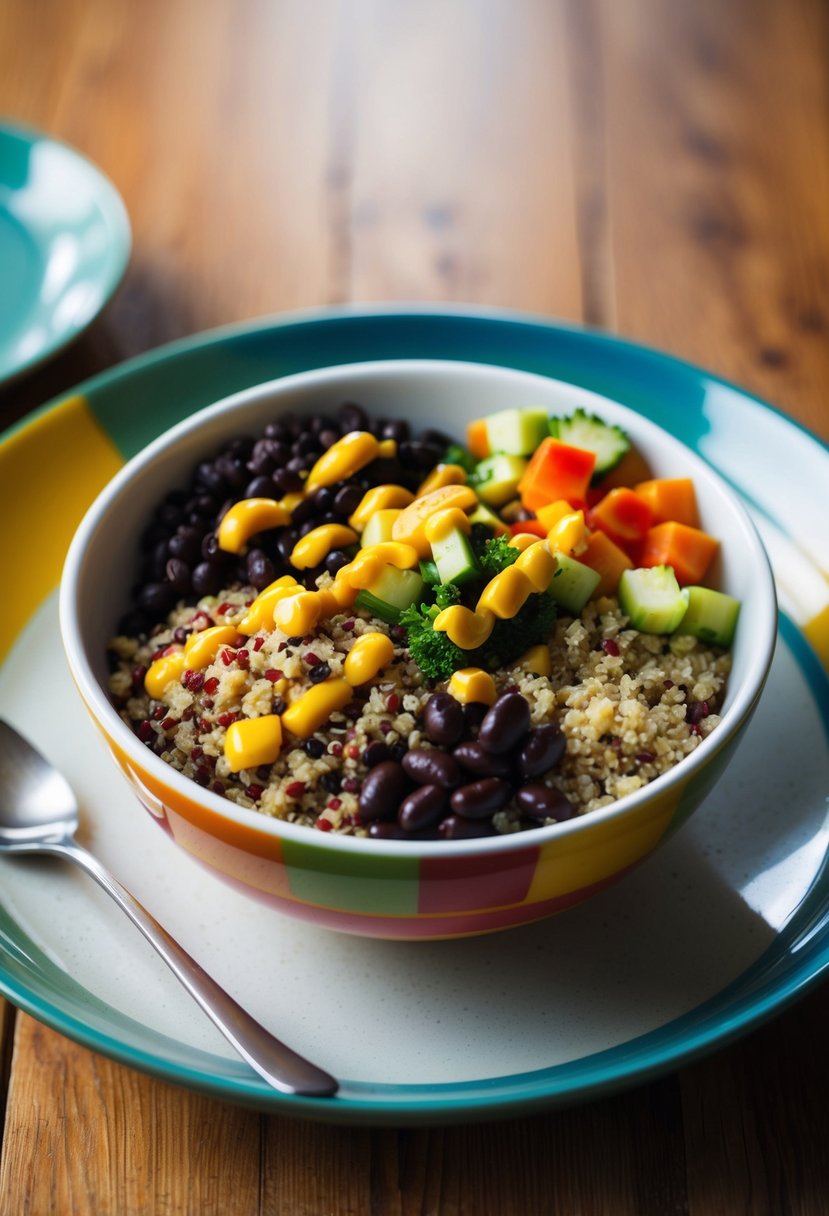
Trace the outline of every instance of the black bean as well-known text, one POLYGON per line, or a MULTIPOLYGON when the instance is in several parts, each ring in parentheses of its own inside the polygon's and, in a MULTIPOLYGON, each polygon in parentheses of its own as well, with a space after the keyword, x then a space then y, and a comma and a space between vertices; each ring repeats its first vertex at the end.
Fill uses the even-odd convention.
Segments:
POLYGON ((315 458, 320 454, 318 442, 316 436, 307 432, 298 437, 292 445, 292 451, 294 455, 305 455, 310 456, 313 454, 315 458))
POLYGON ((362 500, 363 492, 360 487, 354 484, 348 484, 341 487, 334 496, 333 509, 339 517, 346 518, 354 513, 362 500))
POLYGON ((549 723, 530 730, 519 751, 517 761, 517 769, 520 776, 525 780, 534 778, 542 775, 560 763, 566 747, 566 738, 557 723, 549 723))
POLYGON ((403 799, 399 807, 397 819, 400 826, 408 831, 417 831, 437 825, 443 817, 448 807, 448 792, 443 786, 426 784, 421 786, 403 799))
POLYGON ((480 725, 488 710, 488 706, 484 703, 480 702, 466 702, 463 707, 464 717, 467 730, 471 732, 476 732, 480 725))
POLYGON ((383 439, 392 439, 399 443, 403 442, 409 439, 410 435, 410 425, 404 420, 390 420, 386 419, 381 421, 380 434, 383 439))
POLYGON ((320 780, 320 784, 330 793, 335 794, 339 793, 342 782, 342 776, 337 772, 328 772, 323 775, 320 780))
POLYGON ((192 590, 197 596, 216 595, 221 589, 224 581, 220 564, 204 561, 195 566, 192 572, 192 590))
POLYGON ((420 785, 437 785, 449 790, 461 784, 461 772, 457 762, 449 753, 436 749, 416 748, 408 751, 402 762, 402 767, 409 777, 420 785))
POLYGON ((437 429, 431 428, 425 428, 420 435, 420 439, 441 449, 442 452, 455 441, 445 433, 437 429))
POLYGON ((308 673, 308 677, 312 684, 319 684, 325 681, 331 674, 330 666, 324 662, 312 667, 311 667, 308 673))
POLYGON ((462 742, 455 747, 452 754, 457 763, 469 772, 483 776, 510 777, 513 772, 513 765, 510 756, 496 756, 488 752, 478 742, 462 742))
POLYGON ((298 533, 295 529, 287 527, 279 530, 274 535, 274 547, 277 553, 283 562, 287 563, 298 539, 298 533))
POLYGON ((192 526, 182 525, 168 543, 168 552, 170 557, 177 558, 192 564, 197 561, 200 555, 202 536, 198 529, 192 526))
POLYGON ((492 836, 497 833, 489 820, 477 820, 467 819, 459 815, 450 815, 443 820, 437 829, 439 837, 445 839, 466 839, 492 836))
POLYGON ((411 789, 410 783, 401 765, 389 759, 373 767, 364 781, 359 800, 359 819, 364 823, 379 819, 393 819, 396 815, 399 805, 411 789))
POLYGON ((152 581, 162 581, 165 577, 169 548, 169 539, 159 542, 154 548, 152 553, 146 562, 145 567, 148 577, 152 581))
POLYGON ((308 497, 299 502, 292 512, 291 518, 293 526, 298 527, 311 520, 315 520, 319 512, 313 497, 308 497))
POLYGON ((407 833, 396 822, 380 821, 374 820, 368 826, 367 833, 370 838, 379 839, 401 839, 405 837, 407 833))
POLYGON ((323 430, 336 428, 336 424, 330 417, 320 414, 314 414, 307 421, 307 428, 313 435, 319 435, 323 430))
POLYGON ((338 409, 338 421, 343 434, 353 431, 367 431, 369 427, 369 420, 368 416, 361 406, 351 402, 345 402, 338 409))
POLYGON ((278 577, 274 564, 264 551, 258 547, 250 550, 246 558, 246 571, 247 579, 254 588, 261 591, 271 584, 278 577))
POLYGON ((513 794, 513 788, 508 782, 496 777, 487 777, 456 789, 451 796, 451 807, 454 812, 467 818, 481 819, 490 816, 509 802, 513 794))
POLYGON ((374 740, 367 745, 362 754, 362 759, 367 768, 372 768, 381 763, 390 759, 391 754, 386 744, 378 740, 374 740))
POLYGON ((301 492, 303 485, 303 481, 299 474, 286 467, 275 471, 272 475, 272 479, 277 496, 282 497, 289 494, 301 492))
POLYGON ((228 485, 239 490, 247 483, 248 475, 245 463, 241 456, 234 456, 227 452, 218 457, 214 463, 214 468, 228 485))
POLYGON ((309 466, 307 459, 304 457, 292 456, 285 466, 287 471, 294 473, 298 475, 307 470, 309 466))
POLYGON ((262 474, 255 477, 246 485, 244 492, 244 498, 273 498, 275 487, 273 481, 270 476, 262 474))
POLYGON ((445 446, 439 446, 419 440, 407 440, 398 445, 398 459, 404 468, 424 471, 433 467, 439 462, 445 450, 445 446))
POLYGON ((311 499, 317 512, 323 514, 332 510, 335 497, 334 491, 328 486, 323 486, 318 489, 312 494, 311 499))
POLYGON ((211 492, 217 495, 223 495, 227 489, 227 484, 223 476, 210 461, 205 461, 197 466, 195 477, 198 484, 205 486, 211 492))
POLYGON ((461 704, 445 691, 431 695, 424 708, 424 729, 431 742, 442 745, 451 745, 460 739, 464 730, 464 716, 461 704))
POLYGON ((516 794, 516 802, 522 813, 533 819, 540 820, 551 818, 562 821, 572 818, 575 813, 574 807, 568 798, 558 790, 549 788, 541 784, 528 784, 519 788, 516 794))
POLYGON ((341 432, 332 428, 326 428, 319 433, 318 440, 320 446, 324 451, 329 448, 341 438, 341 432))
POLYGON ((482 721, 477 739, 485 749, 493 754, 499 755, 510 751, 519 743, 530 729, 531 722, 529 705, 526 699, 519 693, 504 693, 496 700, 482 721))
POLYGON ((326 557, 324 563, 324 567, 327 572, 333 576, 337 574, 340 569, 349 564, 350 558, 341 550, 332 550, 326 557))
POLYGON ((167 580, 179 596, 185 596, 189 594, 192 585, 191 576, 191 568, 187 563, 177 558, 170 558, 166 564, 165 574, 167 580))
POLYGON ((390 748, 392 759, 401 763, 408 751, 408 743, 404 740, 400 740, 390 748))
POLYGON ((145 584, 138 593, 137 599, 138 607, 155 619, 160 619, 168 613, 175 603, 175 591, 169 583, 157 581, 145 584))
POLYGON ((304 746, 304 750, 311 758, 316 759, 323 755, 325 749, 325 745, 323 741, 313 736, 306 740, 304 746))
POLYGON ((277 419, 266 424, 264 428, 264 433, 267 438, 272 438, 281 441, 285 440, 289 434, 289 429, 286 421, 282 419, 277 419))
POLYGON ((201 555, 204 561, 213 564, 220 564, 225 560, 226 554, 220 548, 217 535, 212 531, 203 538, 201 546, 201 555))

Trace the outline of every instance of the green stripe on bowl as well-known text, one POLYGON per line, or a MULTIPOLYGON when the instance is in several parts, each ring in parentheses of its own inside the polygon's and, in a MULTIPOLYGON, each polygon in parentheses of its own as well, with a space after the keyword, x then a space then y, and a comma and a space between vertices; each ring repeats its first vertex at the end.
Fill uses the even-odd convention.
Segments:
POLYGON ((382 876, 377 876, 376 858, 320 848, 319 841, 315 838, 313 845, 284 840, 282 850, 291 892, 297 899, 346 912, 376 915, 415 915, 418 909, 419 865, 415 857, 386 857, 382 876))

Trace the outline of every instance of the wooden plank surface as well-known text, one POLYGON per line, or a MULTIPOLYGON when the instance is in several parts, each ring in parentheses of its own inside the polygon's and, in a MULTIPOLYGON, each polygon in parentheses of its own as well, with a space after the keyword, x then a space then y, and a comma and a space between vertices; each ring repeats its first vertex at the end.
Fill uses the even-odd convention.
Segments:
MULTIPOLYGON (((712 367, 829 437, 829 16, 822 0, 623 0, 422 0, 314 0, 208 0, 6 0, 0 7, 0 113, 64 137, 102 166, 123 193, 134 226, 135 252, 123 289, 89 333, 52 364, 0 393, 0 420, 5 423, 92 372, 168 339, 267 312, 348 300, 445 300, 516 307, 601 325, 712 367)), ((829 1012, 826 986, 738 1044, 647 1086, 573 1110, 481 1126, 405 1131, 331 1128, 259 1116, 169 1087, 89 1053, 0 1002, 0 1110, 5 1116, 0 1172, 0 1215, 28 1212, 374 1214, 675 1213, 820 1213, 827 1209, 825 1074, 816 1055, 829 1012)))

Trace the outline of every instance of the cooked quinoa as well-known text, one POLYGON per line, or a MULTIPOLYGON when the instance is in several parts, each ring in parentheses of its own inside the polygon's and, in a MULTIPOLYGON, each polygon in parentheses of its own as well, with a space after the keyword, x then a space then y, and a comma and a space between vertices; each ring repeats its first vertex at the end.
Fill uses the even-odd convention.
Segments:
MULTIPOLYGON (((252 635, 237 649, 222 647, 211 666, 168 684, 160 700, 152 700, 144 690, 144 672, 170 646, 179 645, 189 633, 218 624, 237 625, 257 593, 254 588, 237 586, 189 605, 181 603, 148 639, 122 635, 110 642, 113 669, 109 689, 123 719, 164 761, 188 777, 237 804, 289 822, 357 836, 367 835, 357 815, 359 792, 370 769, 364 758, 368 745, 381 742, 397 760, 409 749, 432 746, 423 729, 423 710, 429 698, 447 684, 427 681, 406 648, 406 631, 354 610, 333 616, 304 638, 289 638, 277 628, 252 635), (223 753, 227 727, 235 720, 282 712, 321 678, 341 676, 346 655, 362 634, 380 631, 392 639, 395 657, 369 684, 355 689, 355 698, 307 740, 287 740, 275 764, 233 774, 223 753)), ((587 814, 637 790, 690 754, 715 727, 731 662, 729 651, 706 646, 694 637, 644 634, 630 628, 614 597, 590 601, 578 618, 559 618, 550 640, 551 675, 535 675, 516 665, 493 673, 498 694, 518 690, 527 700, 533 727, 557 720, 566 738, 564 758, 542 781, 565 794, 578 814, 587 814)), ((512 802, 493 816, 493 826, 502 834, 529 826, 512 802)))

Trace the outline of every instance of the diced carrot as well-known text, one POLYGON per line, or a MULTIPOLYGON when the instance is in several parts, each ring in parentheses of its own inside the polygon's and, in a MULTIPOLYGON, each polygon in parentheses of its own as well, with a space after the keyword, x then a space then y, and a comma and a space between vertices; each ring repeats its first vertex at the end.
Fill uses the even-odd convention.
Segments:
POLYGON ((585 496, 595 467, 596 457, 595 453, 570 445, 552 437, 544 439, 532 457, 519 483, 518 488, 522 503, 528 509, 534 511, 559 499, 564 499, 574 508, 582 508, 585 504, 585 496))
POLYGON ((479 419, 471 422, 467 425, 467 445, 472 455, 479 460, 485 459, 490 453, 488 438, 485 419, 479 419))
POLYGON ((609 491, 592 509, 590 516, 591 526, 604 532, 638 564, 638 554, 647 532, 653 522, 651 509, 646 501, 629 488, 619 486, 609 491))
POLYGON ((644 566, 672 565, 680 585, 694 585, 701 582, 719 547, 718 540, 701 530, 676 521, 668 521, 656 525, 648 530, 638 564, 644 566))
POLYGON ((509 525, 509 531, 512 536, 529 533, 540 538, 546 538, 547 531, 538 519, 525 520, 517 521, 509 525))
POLYGON ((699 518, 694 484, 691 478, 655 478, 634 485, 635 492, 647 502, 651 508, 654 524, 671 521, 679 522, 692 527, 699 527, 699 518))
POLYGON ((633 563, 627 554, 602 531, 595 531, 589 535, 586 550, 579 555, 579 560, 601 575, 600 581, 591 598, 615 594, 623 571, 633 567, 633 563))
POLYGON ((601 477, 597 482, 599 488, 605 493, 611 489, 619 487, 631 487, 652 477, 652 472, 647 462, 635 446, 631 446, 616 466, 601 477))

